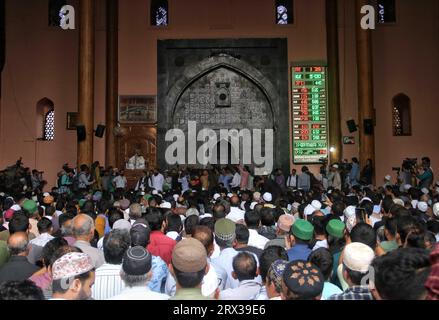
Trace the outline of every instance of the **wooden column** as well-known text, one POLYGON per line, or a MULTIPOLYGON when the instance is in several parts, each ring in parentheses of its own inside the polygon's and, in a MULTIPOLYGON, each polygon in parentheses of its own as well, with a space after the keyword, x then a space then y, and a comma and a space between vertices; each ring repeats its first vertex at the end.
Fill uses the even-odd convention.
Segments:
POLYGON ((117 166, 116 160, 117 148, 117 142, 115 137, 113 131, 117 123, 118 93, 118 8, 119 10, 118 0, 107 0, 107 43, 106 66, 107 70, 106 83, 106 143, 106 166, 117 166))
POLYGON ((340 162, 342 159, 342 138, 340 108, 340 95, 339 72, 339 52, 338 29, 338 13, 337 0, 326 0, 326 19, 327 41, 328 80, 329 126, 329 143, 330 147, 334 147, 336 151, 330 155, 329 161, 332 163, 340 162))
POLYGON ((86 140, 78 143, 77 156, 78 165, 85 164, 90 165, 93 161, 94 118, 94 83, 95 61, 95 27, 94 23, 95 11, 95 0, 80 0, 79 21, 79 93, 78 99, 79 123, 84 124, 86 129, 86 140))
POLYGON ((364 120, 367 119, 374 119, 373 73, 371 41, 371 31, 362 29, 361 26, 361 20, 362 16, 361 11, 362 6, 371 4, 369 0, 356 0, 356 4, 355 8, 356 12, 356 41, 357 63, 358 93, 358 106, 359 134, 360 138, 359 145, 359 155, 360 165, 363 166, 366 164, 366 160, 371 158, 375 166, 375 154, 374 135, 365 135, 364 120))

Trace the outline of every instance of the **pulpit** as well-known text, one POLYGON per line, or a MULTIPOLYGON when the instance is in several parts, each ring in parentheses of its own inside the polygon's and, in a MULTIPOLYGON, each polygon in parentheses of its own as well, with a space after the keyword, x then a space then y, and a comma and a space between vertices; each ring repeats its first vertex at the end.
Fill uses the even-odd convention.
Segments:
POLYGON ((127 185, 128 189, 135 188, 137 182, 143 175, 143 170, 133 169, 135 170, 125 170, 125 176, 127 180, 127 185))
POLYGON ((156 129, 153 125, 139 124, 124 124, 121 126, 123 129, 123 135, 118 138, 118 149, 117 158, 118 168, 124 170, 127 180, 128 188, 134 188, 138 180, 142 177, 144 170, 152 170, 156 165, 156 129), (127 168, 127 164, 130 158, 136 154, 136 151, 140 151, 140 153, 145 159, 145 169, 131 169, 127 168))

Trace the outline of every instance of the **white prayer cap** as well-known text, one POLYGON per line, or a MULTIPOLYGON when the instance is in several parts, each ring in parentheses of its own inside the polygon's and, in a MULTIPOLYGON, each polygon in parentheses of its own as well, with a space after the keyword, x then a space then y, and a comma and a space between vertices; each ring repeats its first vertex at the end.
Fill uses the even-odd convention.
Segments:
POLYGON ((22 208, 18 205, 16 204, 14 205, 10 208, 14 211, 20 211, 21 209, 22 208))
POLYGON ((272 200, 272 194, 268 192, 267 192, 263 194, 263 200, 267 202, 271 202, 272 200))
POLYGON ((375 256, 374 251, 368 246, 362 243, 355 242, 346 246, 343 252, 343 263, 349 270, 365 273, 369 271, 369 267, 373 260, 375 256))
POLYGON ((426 213, 428 209, 428 205, 427 202, 421 201, 419 203, 418 201, 417 207, 420 211, 425 213, 425 211, 426 213))
POLYGON ((433 206, 433 212, 436 217, 439 218, 439 201, 437 204, 436 202, 433 206))
POLYGON ((307 216, 312 215, 316 209, 311 205, 307 205, 304 210, 304 215, 307 216))
POLYGON ((312 201, 311 205, 314 209, 315 207, 315 210, 320 210, 322 206, 321 202, 317 201, 319 200, 315 200, 313 201, 312 201))
POLYGON ((169 209, 173 208, 172 207, 171 203, 169 202, 165 202, 167 201, 163 202, 160 204, 160 208, 169 209))

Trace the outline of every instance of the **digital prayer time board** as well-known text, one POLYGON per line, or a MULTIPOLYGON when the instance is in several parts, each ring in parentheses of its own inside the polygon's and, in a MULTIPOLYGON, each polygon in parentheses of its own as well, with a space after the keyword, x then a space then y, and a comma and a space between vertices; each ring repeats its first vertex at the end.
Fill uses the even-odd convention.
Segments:
POLYGON ((328 159, 328 118, 326 66, 296 66, 292 67, 292 108, 293 150, 293 162, 296 164, 306 164, 321 163, 323 159, 328 159))

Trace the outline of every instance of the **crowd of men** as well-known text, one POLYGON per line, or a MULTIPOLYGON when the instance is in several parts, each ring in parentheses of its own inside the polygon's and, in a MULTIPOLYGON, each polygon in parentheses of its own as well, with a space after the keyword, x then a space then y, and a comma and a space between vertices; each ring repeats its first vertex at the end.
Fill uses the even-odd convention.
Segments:
POLYGON ((34 179, 21 177, 21 162, 7 170, 14 170, 12 182, 0 184, 0 300, 165 300, 169 299, 182 300, 214 299, 223 300, 439 300, 439 247, 435 245, 439 239, 439 182, 435 184, 428 158, 424 158, 419 168, 409 168, 410 179, 400 176, 395 184, 386 175, 383 185, 372 186, 371 162, 361 171, 355 157, 347 167, 345 163, 332 165, 327 173, 324 167, 318 175, 313 175, 306 167, 285 177, 279 168, 267 176, 253 176, 249 167, 239 166, 206 170, 177 168, 164 172, 146 170, 135 186, 129 189, 123 172, 112 168, 102 169, 97 161, 90 166, 83 165, 77 170, 64 166, 51 192, 43 192, 44 183, 40 172, 34 170, 34 179))

